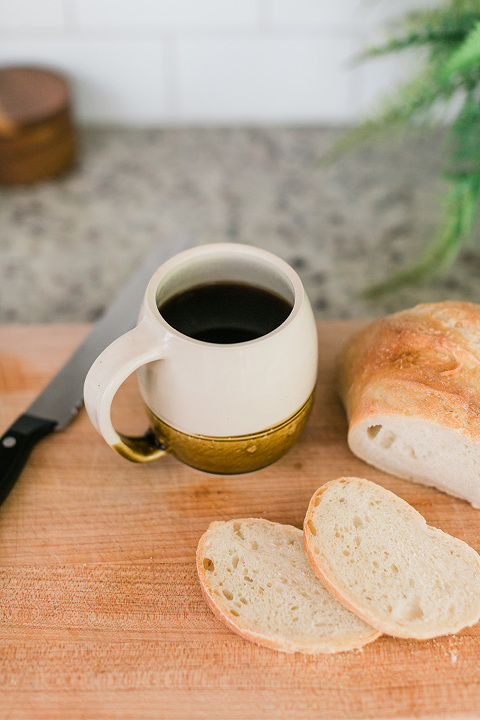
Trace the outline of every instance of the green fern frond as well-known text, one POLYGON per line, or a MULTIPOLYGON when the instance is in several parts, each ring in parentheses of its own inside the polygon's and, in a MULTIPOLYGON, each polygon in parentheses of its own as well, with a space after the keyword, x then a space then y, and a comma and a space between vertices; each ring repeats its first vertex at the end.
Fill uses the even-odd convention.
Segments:
POLYGON ((326 160, 330 163, 351 149, 378 139, 389 132, 435 124, 441 120, 440 110, 444 111, 443 119, 449 118, 450 124, 445 147, 446 155, 446 177, 451 183, 451 189, 445 197, 444 217, 432 241, 418 261, 399 272, 387 281, 367 290, 365 297, 376 297, 404 285, 422 281, 449 266, 454 260, 463 242, 472 234, 477 216, 480 191, 480 0, 448 0, 438 7, 410 12, 394 24, 390 35, 384 43, 361 54, 356 61, 405 51, 410 49, 420 53, 420 71, 408 82, 402 85, 381 104, 374 115, 346 133, 328 154, 326 160))
POLYGON ((444 75, 449 77, 456 74, 462 74, 480 68, 480 20, 476 24, 467 36, 458 49, 454 52, 449 60, 441 70, 444 75))
POLYGON ((432 9, 418 10, 410 12, 395 22, 390 32, 390 36, 383 44, 368 49, 358 57, 362 59, 371 58, 400 51, 414 47, 425 45, 433 46, 439 44, 455 49, 463 42, 480 19, 480 7, 478 1, 472 2, 454 2, 432 9))
POLYGON ((428 33, 440 40, 451 42, 461 42, 480 18, 480 11, 478 2, 473 2, 469 6, 462 7, 458 4, 450 2, 431 9, 413 11, 405 15, 404 19, 398 22, 398 27, 405 33, 417 30, 422 33, 428 33))
POLYGON ((451 178, 470 173, 480 172, 480 99, 476 98, 475 93, 470 93, 465 99, 459 111, 457 116, 451 124, 447 138, 448 162, 446 173, 451 178))
POLYGON ((358 54, 356 61, 361 61, 387 55, 409 49, 437 44, 447 45, 451 48, 456 48, 458 44, 464 37, 464 33, 452 32, 447 34, 440 31, 430 30, 416 31, 412 30, 399 37, 394 37, 389 39, 381 45, 372 47, 358 54))
POLYGON ((392 96, 384 100, 376 116, 372 116, 345 133, 325 156, 323 162, 329 165, 350 150, 373 141, 377 142, 382 136, 392 132, 398 132, 416 122, 418 126, 430 122, 433 116, 433 112, 443 100, 445 108, 458 90, 455 86, 438 78, 437 69, 428 66, 411 80, 395 90, 392 96))

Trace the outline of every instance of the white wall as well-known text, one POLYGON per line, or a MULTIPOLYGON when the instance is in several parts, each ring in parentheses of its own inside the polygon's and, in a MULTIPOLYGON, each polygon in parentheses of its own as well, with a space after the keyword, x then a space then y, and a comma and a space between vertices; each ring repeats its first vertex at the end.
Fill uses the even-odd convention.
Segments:
POLYGON ((333 124, 353 122, 374 106, 375 99, 405 72, 405 59, 376 60, 352 69, 348 62, 376 36, 389 18, 431 1, 417 0, 0 0, 0 64, 35 63, 65 71, 72 80, 78 118, 82 121, 150 126, 165 124, 312 124, 333 124))

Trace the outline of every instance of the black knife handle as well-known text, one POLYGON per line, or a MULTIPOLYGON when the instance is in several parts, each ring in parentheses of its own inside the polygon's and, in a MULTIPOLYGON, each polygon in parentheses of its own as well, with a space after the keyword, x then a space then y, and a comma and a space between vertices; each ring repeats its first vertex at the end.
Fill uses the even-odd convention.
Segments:
POLYGON ((20 416, 0 438, 0 504, 5 500, 22 470, 33 448, 38 441, 55 428, 56 422, 24 413, 20 416))

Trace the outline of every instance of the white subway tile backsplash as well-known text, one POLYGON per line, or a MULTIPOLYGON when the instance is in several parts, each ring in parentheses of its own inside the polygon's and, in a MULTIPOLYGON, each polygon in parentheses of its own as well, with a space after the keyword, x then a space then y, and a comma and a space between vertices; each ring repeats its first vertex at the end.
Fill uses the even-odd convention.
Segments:
MULTIPOLYGON (((373 115, 384 107, 385 103, 395 92, 398 87, 414 76, 418 69, 418 54, 414 51, 403 50, 396 53, 381 55, 364 60, 353 68, 354 85, 357 89, 356 106, 358 115, 361 119, 367 115, 373 115)), ((437 0, 401 0, 401 2, 392 4, 384 2, 376 3, 369 3, 371 10, 370 23, 365 26, 364 32, 359 33, 356 41, 357 45, 355 55, 363 53, 369 48, 383 45, 388 35, 387 30, 394 21, 408 12, 432 8, 437 0)))
POLYGON ((308 28, 334 28, 350 27, 358 23, 359 15, 361 6, 365 7, 365 3, 359 0, 270 0, 272 23, 274 27, 282 27, 286 26, 308 28))
POLYGON ((355 68, 350 62, 359 50, 377 41, 387 21, 412 9, 434 6, 437 0, 263 0, 79 0, 0 0, 0 63, 27 62, 51 65, 68 73, 73 80, 78 114, 80 121, 158 125, 164 123, 340 123, 351 122, 366 114, 411 68, 403 56, 375 60, 355 68))
POLYGON ((407 58, 398 56, 385 56, 366 61, 353 71, 354 82, 362 90, 358 95, 355 114, 360 118, 373 115, 383 108, 385 104, 399 85, 403 83, 410 77, 411 63, 406 62, 407 58))
POLYGON ((375 2, 371 0, 364 1, 360 1, 359 10, 365 26, 371 29, 378 30, 378 34, 382 36, 384 28, 388 28, 391 24, 396 22, 409 12, 425 9, 438 7, 439 3, 438 0, 396 0, 393 2, 390 0, 382 0, 375 2))
POLYGON ((360 30, 373 29, 378 30, 378 37, 382 36, 383 31, 404 14, 411 11, 434 7, 439 4, 437 0, 374 0, 268 0, 273 27, 311 28, 315 29, 324 28, 356 28, 360 30))
POLYGON ((65 27, 64 0, 14 0, 12 3, 7 0, 0 1, 0 32, 8 30, 25 30, 29 31, 47 29, 62 29, 65 27))
POLYGON ((30 62, 66 73, 71 78, 75 104, 79 118, 84 121, 143 124, 163 122, 166 114, 164 64, 161 44, 155 40, 80 38, 73 37, 68 39, 0 41, 0 64, 30 62))
POLYGON ((152 30, 157 29, 176 29, 237 27, 241 28, 254 27, 258 24, 258 0, 178 0, 71 0, 75 21, 80 28, 123 28, 127 29, 144 28, 152 30))
POLYGON ((344 65, 353 52, 349 37, 314 36, 292 36, 235 37, 208 39, 181 39, 178 44, 179 88, 180 119, 210 122, 329 122, 344 121, 353 114, 350 104, 349 79, 344 65))

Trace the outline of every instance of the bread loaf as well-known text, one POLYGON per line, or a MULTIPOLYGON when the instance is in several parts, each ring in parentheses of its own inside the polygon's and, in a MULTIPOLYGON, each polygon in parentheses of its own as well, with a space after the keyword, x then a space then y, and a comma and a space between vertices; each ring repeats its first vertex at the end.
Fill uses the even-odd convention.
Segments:
POLYGON ((477 622, 480 617, 480 556, 469 545, 427 524, 422 515, 395 494, 372 482, 357 478, 340 478, 324 485, 313 495, 305 518, 304 531, 305 550, 312 566, 326 586, 344 605, 382 633, 405 638, 425 639, 456 632, 477 622))
POLYGON ((337 652, 357 648, 377 638, 379 633, 341 605, 324 587, 310 566, 304 552, 302 531, 294 527, 258 519, 250 518, 213 523, 199 541, 197 552, 197 568, 202 590, 207 602, 215 614, 230 628, 249 640, 276 650, 309 654, 337 652))
POLYGON ((480 507, 480 306, 462 302, 445 302, 434 304, 424 304, 373 322, 349 341, 340 355, 338 366, 339 389, 348 417, 348 444, 353 453, 371 465, 399 477, 432 486, 480 507))

